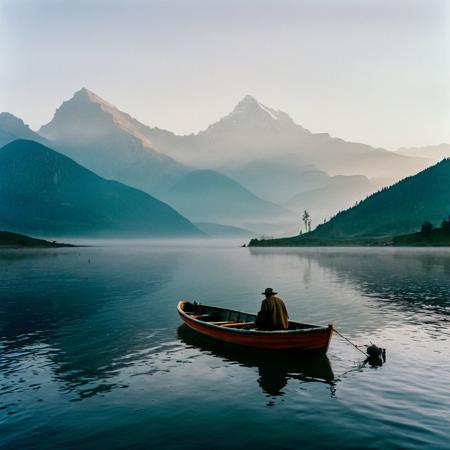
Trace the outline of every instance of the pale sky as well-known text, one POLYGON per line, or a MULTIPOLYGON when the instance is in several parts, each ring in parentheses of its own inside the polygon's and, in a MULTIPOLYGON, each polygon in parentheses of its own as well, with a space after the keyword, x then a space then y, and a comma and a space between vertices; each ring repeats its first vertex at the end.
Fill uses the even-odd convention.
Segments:
POLYGON ((75 91, 85 86, 144 123, 182 133, 196 132, 230 112, 237 102, 247 94, 251 94, 264 104, 289 113, 295 121, 314 132, 328 132, 334 136, 392 149, 402 146, 417 146, 450 142, 450 0, 256 0, 252 1, 176 0, 0 0, 0 110, 12 112, 35 129, 50 120, 56 108, 75 91))

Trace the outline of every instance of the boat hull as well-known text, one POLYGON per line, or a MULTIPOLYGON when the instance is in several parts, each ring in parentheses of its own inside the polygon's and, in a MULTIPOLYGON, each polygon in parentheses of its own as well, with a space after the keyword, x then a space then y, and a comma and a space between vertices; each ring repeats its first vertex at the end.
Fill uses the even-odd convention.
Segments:
MULTIPOLYGON (((225 328, 225 327, 202 321, 192 317, 184 311, 186 304, 192 305, 189 302, 183 301, 178 304, 178 310, 179 314, 186 325, 197 332, 223 342, 236 345, 256 348, 278 350, 295 350, 309 352, 317 352, 326 353, 331 339, 333 329, 331 325, 324 327, 311 326, 310 328, 295 329, 276 331, 271 331, 239 329, 225 328)), ((246 316, 255 317, 254 315, 232 311, 241 314, 246 314, 246 316)))

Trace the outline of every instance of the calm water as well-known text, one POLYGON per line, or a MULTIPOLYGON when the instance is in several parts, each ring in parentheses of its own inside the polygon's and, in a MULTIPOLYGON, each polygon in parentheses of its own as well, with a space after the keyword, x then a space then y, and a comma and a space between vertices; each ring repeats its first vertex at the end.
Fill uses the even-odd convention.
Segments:
POLYGON ((219 244, 208 247, 145 245, 30 251, 2 251, 0 255, 0 447, 17 449, 36 448, 300 448, 449 448, 450 412, 450 250, 339 249, 248 249, 219 244), (364 365, 364 357, 335 335, 326 358, 288 358, 232 349, 201 338, 181 326, 175 307, 181 297, 255 312, 259 308, 261 290, 269 285, 277 289, 285 300, 292 318, 324 325, 330 322, 360 345, 372 341, 387 348, 387 362, 381 366, 364 365))

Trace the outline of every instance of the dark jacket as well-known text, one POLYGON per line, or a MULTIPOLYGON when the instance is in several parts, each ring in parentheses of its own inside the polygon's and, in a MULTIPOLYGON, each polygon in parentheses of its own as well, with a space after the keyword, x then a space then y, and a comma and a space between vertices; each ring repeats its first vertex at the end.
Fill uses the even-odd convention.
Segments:
POLYGON ((279 298, 274 295, 263 300, 261 305, 261 309, 258 314, 255 323, 258 328, 264 330, 284 330, 288 329, 288 314, 284 302, 279 298))

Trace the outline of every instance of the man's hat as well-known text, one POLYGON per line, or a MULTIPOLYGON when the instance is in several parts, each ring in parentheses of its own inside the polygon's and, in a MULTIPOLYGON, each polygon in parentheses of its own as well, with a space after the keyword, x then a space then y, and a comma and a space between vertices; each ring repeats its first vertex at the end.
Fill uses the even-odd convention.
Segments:
POLYGON ((269 296, 279 294, 276 292, 271 288, 266 288, 264 292, 263 291, 262 295, 266 295, 269 296))

